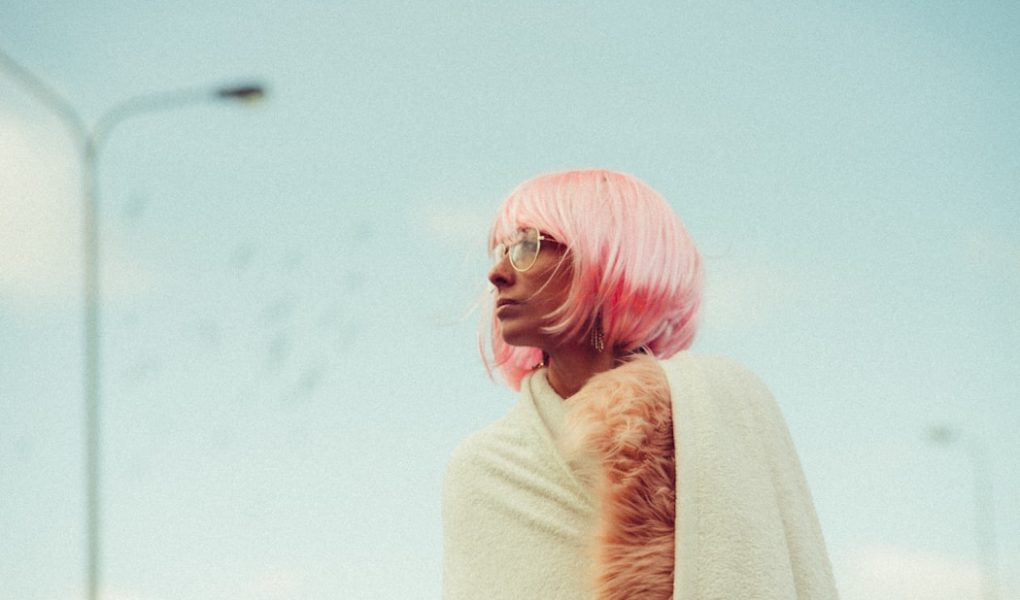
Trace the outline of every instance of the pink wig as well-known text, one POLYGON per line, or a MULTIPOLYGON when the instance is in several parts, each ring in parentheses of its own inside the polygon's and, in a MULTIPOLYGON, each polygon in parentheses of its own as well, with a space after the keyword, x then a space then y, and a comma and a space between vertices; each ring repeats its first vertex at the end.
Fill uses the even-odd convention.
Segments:
MULTIPOLYGON (((566 302, 549 316, 547 332, 586 340, 599 317, 607 339, 619 353, 627 353, 640 350, 664 359, 691 345, 695 335, 702 294, 701 259, 681 220, 655 190, 631 175, 604 170, 581 170, 542 175, 520 185, 503 203, 492 226, 489 239, 490 250, 523 227, 535 227, 566 245, 572 272, 571 288, 566 302)), ((541 349, 509 346, 504 340, 490 303, 488 319, 491 323, 492 358, 483 356, 488 369, 498 368, 511 388, 518 389, 523 376, 542 360, 541 349)))

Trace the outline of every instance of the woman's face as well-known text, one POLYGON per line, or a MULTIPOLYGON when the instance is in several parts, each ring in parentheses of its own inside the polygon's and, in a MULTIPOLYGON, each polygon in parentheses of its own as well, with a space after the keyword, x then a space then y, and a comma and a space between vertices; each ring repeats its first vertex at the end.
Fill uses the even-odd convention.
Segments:
MULTIPOLYGON (((565 303, 570 288, 572 273, 570 262, 565 256, 566 247, 546 236, 539 242, 538 255, 533 265, 525 271, 518 271, 511 263, 509 254, 513 251, 500 255, 487 278, 496 287, 495 317, 499 320, 504 341, 509 345, 536 347, 547 351, 558 346, 556 336, 542 331, 542 327, 550 324, 549 315, 565 303)), ((518 240, 506 241, 508 246, 518 240)))

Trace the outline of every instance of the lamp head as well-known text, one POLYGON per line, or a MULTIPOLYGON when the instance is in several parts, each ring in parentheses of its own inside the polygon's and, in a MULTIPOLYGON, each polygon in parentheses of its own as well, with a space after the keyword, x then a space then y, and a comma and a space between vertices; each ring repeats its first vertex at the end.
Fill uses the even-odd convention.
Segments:
POLYGON ((264 86, 256 83, 245 84, 220 88, 214 92, 218 98, 226 100, 234 100, 246 103, 253 103, 261 101, 265 97, 266 93, 264 86))

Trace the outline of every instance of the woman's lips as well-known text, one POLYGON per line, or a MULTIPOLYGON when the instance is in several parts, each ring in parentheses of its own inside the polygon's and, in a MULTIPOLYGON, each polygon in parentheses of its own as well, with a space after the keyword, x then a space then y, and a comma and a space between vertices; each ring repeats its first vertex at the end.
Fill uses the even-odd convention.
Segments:
POLYGON ((507 299, 501 299, 496 302, 495 315, 498 317, 502 317, 508 312, 512 312, 517 305, 518 307, 519 302, 507 299))

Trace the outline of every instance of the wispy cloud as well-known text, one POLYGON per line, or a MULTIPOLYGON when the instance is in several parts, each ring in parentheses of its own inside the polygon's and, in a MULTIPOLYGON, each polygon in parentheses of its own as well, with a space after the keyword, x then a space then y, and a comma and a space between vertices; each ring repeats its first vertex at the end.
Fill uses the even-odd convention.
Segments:
MULTIPOLYGON (((194 598, 242 598, 246 600, 281 600, 308 596, 308 574, 303 568, 268 565, 258 572, 245 574, 234 572, 221 573, 214 579, 204 582, 189 581, 188 588, 199 595, 194 598)), ((100 585, 99 595, 106 600, 162 600, 166 597, 129 589, 115 585, 100 585)), ((84 589, 78 586, 59 595, 56 600, 77 600, 86 596, 84 589)))
MULTIPOLYGON (((81 233, 82 201, 79 164, 72 141, 54 124, 29 121, 19 115, 0 111, 0 182, 0 300, 21 309, 61 307, 79 301, 82 287, 82 237, 81 233)), ((121 295, 135 293, 151 285, 153 277, 131 261, 121 249, 115 231, 108 227, 103 233, 103 287, 108 294, 121 295)))
POLYGON ((24 304, 65 296, 79 280, 80 269, 74 265, 81 239, 78 230, 79 208, 71 202, 79 195, 76 184, 78 173, 71 144, 65 140, 62 145, 57 132, 40 126, 33 126, 12 114, 0 113, 0 162, 4 167, 0 172, 0 296, 24 304))
POLYGON ((957 600, 961 598, 977 598, 980 594, 980 570, 976 562, 920 550, 885 546, 863 547, 851 553, 848 579, 841 583, 841 595, 846 600, 957 600))
POLYGON ((754 327, 767 320, 776 308, 801 291, 799 281, 788 273, 767 264, 744 260, 716 259, 708 258, 706 262, 705 304, 703 320, 706 329, 729 332, 740 331, 754 327))
POLYGON ((480 203, 473 204, 436 201, 421 203, 417 217, 428 237, 447 246, 457 248, 473 248, 483 254, 491 219, 491 208, 480 203))
MULTIPOLYGON (((100 586, 98 595, 105 600, 163 600, 159 598, 137 592, 114 587, 100 586)), ((86 596, 85 589, 78 589, 68 592, 60 596, 59 600, 78 600, 86 596)))
POLYGON ((242 595, 247 598, 271 600, 304 596, 306 576, 301 570, 293 568, 274 566, 265 571, 247 584, 242 595))
POLYGON ((1020 281, 1020 246, 1015 239, 1009 239, 1003 236, 975 229, 963 232, 963 252, 970 268, 980 271, 988 272, 997 276, 1008 276, 1015 282, 1020 281))

